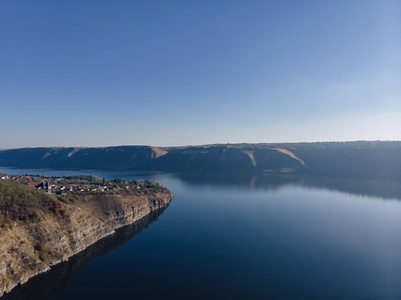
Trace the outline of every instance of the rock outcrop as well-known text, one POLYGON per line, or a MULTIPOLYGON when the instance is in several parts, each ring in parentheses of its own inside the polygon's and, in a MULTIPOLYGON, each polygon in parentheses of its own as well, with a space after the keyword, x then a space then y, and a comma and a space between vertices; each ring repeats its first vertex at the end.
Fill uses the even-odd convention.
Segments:
POLYGON ((74 203, 60 203, 64 212, 63 215, 49 214, 37 222, 24 223, 16 221, 10 229, 0 229, 0 296, 10 291, 15 287, 26 282, 31 278, 39 274, 49 271, 51 267, 63 262, 103 238, 114 234, 116 229, 133 223, 156 210, 167 207, 173 197, 172 192, 166 192, 135 195, 109 195, 89 196, 74 203))

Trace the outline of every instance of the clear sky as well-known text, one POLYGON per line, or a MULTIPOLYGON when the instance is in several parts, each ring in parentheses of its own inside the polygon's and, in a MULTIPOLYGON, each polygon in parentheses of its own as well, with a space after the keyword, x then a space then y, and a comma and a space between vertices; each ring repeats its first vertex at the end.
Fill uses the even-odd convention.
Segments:
POLYGON ((55 146, 157 145, 165 146, 214 143, 370 140, 401 140, 401 4, 400 0, 267 1, 206 0, 192 1, 119 1, 101 0, 35 1, 1 0, 0 5, 0 148, 55 146))

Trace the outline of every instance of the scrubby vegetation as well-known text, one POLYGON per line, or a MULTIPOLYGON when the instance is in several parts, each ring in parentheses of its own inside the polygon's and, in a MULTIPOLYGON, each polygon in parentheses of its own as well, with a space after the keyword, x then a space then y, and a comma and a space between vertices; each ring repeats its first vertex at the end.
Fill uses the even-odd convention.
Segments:
POLYGON ((68 182, 81 183, 79 182, 93 184, 98 184, 102 183, 102 179, 96 176, 90 175, 75 175, 71 176, 67 176, 65 177, 65 181, 68 182))
POLYGON ((132 190, 140 192, 146 192, 144 191, 153 192, 163 192, 167 191, 167 189, 158 183, 156 183, 151 180, 126 180, 123 178, 118 178, 113 180, 107 181, 107 184, 112 187, 116 187, 123 186, 129 187, 129 190, 132 190))
MULTIPOLYGON (((167 192, 166 188, 150 180, 127 180, 120 178, 108 181, 94 176, 70 176, 57 179, 58 187, 53 189, 51 194, 40 187, 39 179, 35 182, 36 186, 27 186, 26 178, 33 178, 30 176, 22 176, 16 180, 0 180, 0 228, 9 228, 13 222, 20 221, 25 222, 38 221, 46 214, 52 214, 58 217, 64 217, 66 213, 61 202, 68 203, 73 203, 78 201, 98 199, 102 195, 135 195, 167 192), (60 186, 64 186, 63 191, 60 190, 60 186)), ((47 177, 46 181, 56 180, 56 178, 51 177, 47 177)))
POLYGON ((9 228, 14 221, 21 221, 26 222, 39 220, 45 213, 53 213, 57 215, 61 215, 65 212, 61 208, 60 203, 53 197, 47 194, 42 191, 29 188, 23 183, 15 181, 3 180, 0 183, 0 228, 9 228))

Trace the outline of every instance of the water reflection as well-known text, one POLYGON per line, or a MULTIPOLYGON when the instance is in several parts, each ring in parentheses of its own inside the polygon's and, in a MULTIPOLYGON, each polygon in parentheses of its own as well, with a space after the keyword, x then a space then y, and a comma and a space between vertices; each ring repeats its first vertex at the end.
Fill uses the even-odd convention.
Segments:
POLYGON ((56 266, 46 273, 32 279, 25 284, 15 289, 10 293, 5 295, 1 300, 10 300, 14 299, 25 300, 37 300, 44 299, 58 293, 64 287, 96 256, 105 256, 110 252, 119 248, 133 237, 151 224, 156 221, 166 208, 162 208, 152 212, 131 225, 118 229, 114 235, 107 237, 99 241, 82 252, 74 256, 68 261, 56 266))
POLYGON ((181 173, 147 172, 125 171, 121 172, 113 171, 91 170, 60 170, 38 169, 15 169, 4 167, 0 167, 0 173, 15 174, 39 174, 51 176, 85 175, 89 174, 108 179, 113 179, 118 177, 128 179, 150 179, 164 183, 164 179, 168 179, 173 177, 190 186, 195 187, 215 187, 219 189, 224 188, 233 188, 245 190, 269 190, 273 191, 291 185, 300 186, 312 189, 322 189, 331 190, 354 195, 376 197, 383 199, 394 199, 401 200, 401 184, 400 180, 387 180, 345 177, 321 176, 282 174, 276 174, 252 175, 248 173, 213 173, 207 172, 181 173))
POLYGON ((211 173, 182 173, 173 175, 190 186, 206 186, 222 188, 221 187, 254 190, 276 190, 289 185, 300 186, 312 189, 322 189, 331 190, 354 195, 363 196, 378 197, 384 199, 394 199, 401 200, 401 182, 394 180, 379 180, 354 178, 319 176, 280 174, 274 174, 251 176, 247 174, 211 173))

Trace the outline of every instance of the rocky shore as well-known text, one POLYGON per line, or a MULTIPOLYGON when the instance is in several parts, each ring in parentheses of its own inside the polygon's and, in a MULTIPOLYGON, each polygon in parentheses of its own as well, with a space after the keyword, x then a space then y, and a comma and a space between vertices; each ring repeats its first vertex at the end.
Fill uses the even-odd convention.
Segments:
POLYGON ((133 223, 148 215, 153 211, 167 207, 174 195, 168 191, 135 195, 110 195, 88 196, 81 200, 74 203, 59 203, 64 213, 60 216, 51 214, 37 222, 25 223, 16 221, 10 229, 0 229, 0 297, 5 293, 10 292, 13 288, 26 282, 31 278, 48 271, 54 266, 66 260, 87 248, 103 238, 114 234, 116 229, 133 223))

